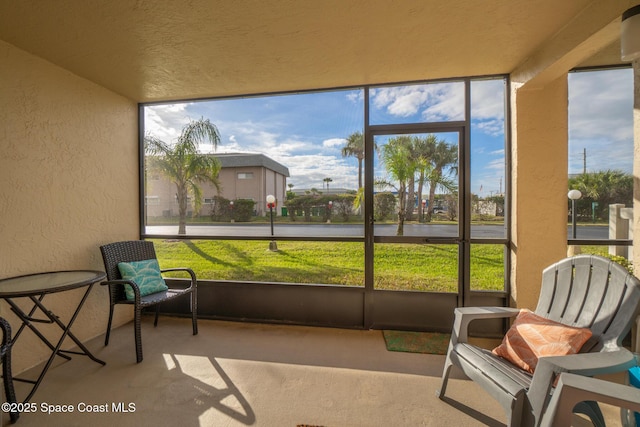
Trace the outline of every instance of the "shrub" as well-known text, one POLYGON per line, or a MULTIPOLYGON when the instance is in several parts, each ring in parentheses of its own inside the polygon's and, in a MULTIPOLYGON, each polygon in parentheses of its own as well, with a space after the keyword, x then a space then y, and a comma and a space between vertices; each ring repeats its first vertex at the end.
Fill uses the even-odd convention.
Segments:
POLYGON ((248 199, 239 199, 233 200, 233 208, 231 204, 231 200, 215 195, 212 207, 211 215, 212 221, 226 222, 232 220, 239 222, 249 222, 254 214, 255 201, 248 199))
POLYGON ((255 210, 255 202, 250 199, 235 199, 234 202, 232 217, 233 220, 239 222, 249 222, 254 214, 255 210))
POLYGON ((633 274, 633 266, 631 261, 624 257, 615 255, 606 254, 605 256, 615 262, 619 263, 629 271, 629 273, 633 274))
POLYGON ((382 192, 374 195, 374 215, 376 220, 382 220, 389 219, 395 211, 396 205, 396 199, 395 195, 389 192, 382 192))
POLYGON ((355 195, 346 194, 344 195, 337 195, 333 200, 333 213, 341 217, 344 222, 348 222, 349 218, 353 213, 353 208, 355 197, 355 195))

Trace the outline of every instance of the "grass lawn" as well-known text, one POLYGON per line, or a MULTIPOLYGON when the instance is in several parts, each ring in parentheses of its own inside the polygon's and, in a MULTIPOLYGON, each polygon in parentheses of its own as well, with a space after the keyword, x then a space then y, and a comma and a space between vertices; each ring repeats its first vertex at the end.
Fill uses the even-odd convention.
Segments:
MULTIPOLYGON (((364 250, 362 242, 308 242, 286 241, 278 242, 278 252, 268 251, 268 241, 216 240, 154 240, 156 251, 162 268, 179 267, 191 267, 200 279, 342 285, 347 286, 364 286, 364 250)), ((374 287, 380 289, 448 292, 457 292, 458 270, 458 245, 377 244, 374 248, 374 287)), ((471 266, 472 289, 503 290, 504 264, 503 245, 473 245, 471 266)))

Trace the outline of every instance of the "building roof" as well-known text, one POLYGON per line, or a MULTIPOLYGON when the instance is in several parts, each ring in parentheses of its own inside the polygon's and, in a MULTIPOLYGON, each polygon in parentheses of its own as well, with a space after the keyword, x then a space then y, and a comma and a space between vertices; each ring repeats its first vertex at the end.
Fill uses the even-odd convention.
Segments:
POLYGON ((265 155, 258 153, 217 153, 212 155, 219 159, 223 168, 230 168, 234 167, 238 168, 245 167, 263 167, 276 172, 286 177, 290 176, 288 168, 265 155))

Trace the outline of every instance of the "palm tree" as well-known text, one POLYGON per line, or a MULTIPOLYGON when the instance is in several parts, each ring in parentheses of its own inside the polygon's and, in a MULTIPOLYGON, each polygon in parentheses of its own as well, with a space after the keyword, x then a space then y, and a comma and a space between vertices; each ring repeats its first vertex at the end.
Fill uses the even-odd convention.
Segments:
POLYGON ((419 203, 418 215, 420 221, 423 221, 425 207, 420 202, 423 198, 423 187, 431 173, 432 168, 431 161, 438 140, 434 134, 430 134, 423 138, 417 136, 413 142, 413 150, 416 166, 416 170, 418 174, 418 182, 417 199, 419 203))
POLYGON ((409 221, 413 220, 413 214, 416 198, 415 186, 415 182, 416 163, 418 160, 418 154, 416 151, 416 137, 409 138, 408 140, 408 136, 404 143, 408 144, 409 155, 409 159, 407 159, 412 165, 414 169, 414 173, 408 177, 407 186, 407 200, 405 206, 405 220, 409 221))
POLYGON ((362 175, 364 155, 364 138, 361 132, 358 131, 351 134, 347 139, 346 145, 342 149, 342 156, 345 157, 352 156, 357 158, 358 162, 358 189, 363 187, 362 179, 362 175))
POLYGON ((401 136, 390 139, 382 148, 380 156, 387 172, 392 180, 398 183, 397 186, 390 182, 378 182, 378 186, 389 186, 397 189, 398 199, 398 219, 396 235, 401 236, 403 235, 404 222, 406 218, 407 187, 410 181, 414 176, 416 168, 414 163, 411 159, 411 150, 412 138, 408 136, 401 136))
POLYGON ((583 198, 578 201, 578 211, 582 211, 582 215, 586 215, 589 210, 599 218, 605 218, 608 214, 609 205, 615 203, 620 203, 630 206, 633 204, 633 176, 620 170, 604 170, 592 172, 584 173, 569 179, 569 189, 577 189, 582 192, 583 198))
POLYGON ((410 161, 414 167, 417 175, 410 177, 407 187, 408 194, 407 198, 406 215, 407 220, 413 220, 413 212, 417 199, 418 203, 418 217, 421 222, 423 219, 423 208, 421 204, 423 188, 426 181, 426 176, 431 172, 431 158, 435 150, 437 140, 435 135, 431 134, 424 138, 417 136, 412 138, 409 148, 410 152, 410 161), (417 177, 418 190, 416 195, 416 179, 417 177))
MULTIPOLYGON (((329 189, 329 183, 333 181, 332 178, 331 178, 328 177, 323 179, 323 182, 326 182, 326 188, 328 192, 329 189)), ((324 185, 323 186, 324 188, 324 185)))
POLYGON ((179 225, 178 234, 186 234, 186 217, 189 194, 193 197, 194 208, 196 212, 200 209, 202 201, 202 192, 199 183, 210 182, 220 191, 220 184, 218 178, 221 166, 217 158, 198 152, 198 145, 203 142, 211 143, 215 149, 220 141, 220 137, 217 127, 207 119, 202 118, 196 121, 190 121, 183 129, 175 144, 168 144, 152 136, 145 136, 145 151, 149 155, 148 160, 150 169, 159 172, 171 180, 176 186, 179 215, 179 225))
POLYGON ((287 184, 287 185, 289 189, 286 194, 286 199, 289 200, 294 198, 295 197, 295 193, 293 191, 294 184, 291 183, 287 184))
POLYGON ((449 145, 445 140, 438 140, 431 157, 431 171, 428 177, 430 187, 429 192, 429 200, 427 216, 427 221, 431 221, 434 205, 436 187, 440 186, 450 191, 454 191, 458 188, 454 181, 443 175, 444 169, 449 167, 449 174, 457 175, 458 149, 457 145, 449 145))

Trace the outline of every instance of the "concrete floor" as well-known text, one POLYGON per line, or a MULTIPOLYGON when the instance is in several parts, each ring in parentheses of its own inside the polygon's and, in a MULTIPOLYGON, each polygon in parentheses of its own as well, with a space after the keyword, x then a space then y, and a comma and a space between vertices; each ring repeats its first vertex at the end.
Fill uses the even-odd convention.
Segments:
MULTIPOLYGON (((151 316, 143 318, 144 361, 136 365, 132 324, 113 330, 109 347, 104 347, 102 336, 91 341, 86 345, 99 358, 108 363, 104 367, 83 356, 77 356, 67 362, 60 359, 48 373, 32 400, 37 406, 35 413, 23 413, 16 425, 23 427, 34 426, 290 426, 499 426, 504 425, 505 417, 500 406, 476 385, 455 372, 449 383, 446 403, 434 395, 439 386, 444 356, 394 352, 387 351, 381 331, 368 331, 199 320, 199 335, 193 337, 189 319, 161 317, 158 328, 153 328, 151 316), (56 412, 49 414, 43 411, 47 405, 69 405, 73 413, 56 412)), ((26 395, 26 384, 15 383, 19 401, 26 395)), ((9 418, 4 413, 3 421, 6 426, 9 418)))

